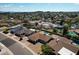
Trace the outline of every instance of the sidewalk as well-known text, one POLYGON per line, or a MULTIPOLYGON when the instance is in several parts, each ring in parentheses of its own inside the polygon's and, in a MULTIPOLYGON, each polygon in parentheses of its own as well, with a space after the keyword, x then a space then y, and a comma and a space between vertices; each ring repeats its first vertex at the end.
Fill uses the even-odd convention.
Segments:
POLYGON ((0 46, 2 47, 0 54, 1 55, 8 55, 6 54, 10 55, 14 55, 13 54, 6 46, 1 43, 0 42, 0 46))

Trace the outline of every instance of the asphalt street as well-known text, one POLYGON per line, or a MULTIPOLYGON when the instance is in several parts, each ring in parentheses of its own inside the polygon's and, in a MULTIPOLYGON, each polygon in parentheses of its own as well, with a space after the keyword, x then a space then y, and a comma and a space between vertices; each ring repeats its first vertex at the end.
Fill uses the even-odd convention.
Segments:
POLYGON ((20 44, 9 38, 8 38, 5 36, 1 34, 0 35, 0 42, 2 43, 10 50, 15 54, 13 55, 32 55, 32 54, 29 50, 25 48, 20 44))

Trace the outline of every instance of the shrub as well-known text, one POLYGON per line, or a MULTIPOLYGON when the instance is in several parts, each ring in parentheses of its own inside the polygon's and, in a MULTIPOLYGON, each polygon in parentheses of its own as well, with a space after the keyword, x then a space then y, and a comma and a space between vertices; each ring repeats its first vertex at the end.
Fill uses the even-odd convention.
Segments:
POLYGON ((9 29, 7 28, 3 30, 3 33, 7 34, 9 31, 9 29))
POLYGON ((4 30, 3 33, 7 34, 9 32, 6 30, 4 30))
POLYGON ((54 51, 52 48, 45 44, 41 46, 42 50, 42 54, 47 55, 54 55, 53 51, 54 51))

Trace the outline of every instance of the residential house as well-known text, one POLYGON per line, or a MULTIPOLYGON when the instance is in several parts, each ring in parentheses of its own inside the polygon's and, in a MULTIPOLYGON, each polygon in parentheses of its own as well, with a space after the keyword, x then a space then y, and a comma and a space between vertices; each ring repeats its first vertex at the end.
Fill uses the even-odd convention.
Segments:
POLYGON ((28 42, 29 41, 33 43, 36 44, 37 42, 44 43, 44 44, 52 40, 52 38, 46 35, 39 32, 35 33, 31 35, 27 38, 29 38, 28 42))
POLYGON ((71 40, 68 40, 67 38, 56 36, 58 37, 55 36, 53 40, 51 40, 48 44, 53 50, 54 48, 54 53, 60 55, 74 55, 79 54, 79 48, 78 48, 74 45, 73 45, 71 40))
POLYGON ((34 32, 26 28, 19 26, 17 27, 13 28, 12 27, 10 32, 18 36, 19 36, 23 35, 28 36, 34 33, 34 32))

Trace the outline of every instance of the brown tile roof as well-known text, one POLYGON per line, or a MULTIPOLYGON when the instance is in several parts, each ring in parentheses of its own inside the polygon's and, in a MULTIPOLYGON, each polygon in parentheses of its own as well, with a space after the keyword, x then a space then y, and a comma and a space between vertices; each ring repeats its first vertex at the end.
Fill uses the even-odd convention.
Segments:
POLYGON ((52 40, 47 44, 50 46, 50 47, 54 49, 56 54, 58 54, 58 51, 63 47, 64 47, 70 50, 75 53, 77 53, 79 50, 79 48, 76 47, 72 44, 66 42, 67 40, 66 41, 62 40, 61 39, 57 41, 56 39, 52 40))
POLYGON ((62 39, 60 40, 67 43, 71 43, 72 41, 73 40, 67 39, 67 38, 56 35, 53 34, 51 37, 54 39, 60 39, 58 40, 62 39))
POLYGON ((42 40, 46 42, 50 40, 50 37, 43 34, 39 32, 38 32, 36 33, 35 33, 29 36, 28 38, 33 41, 37 41, 38 39, 42 40))

